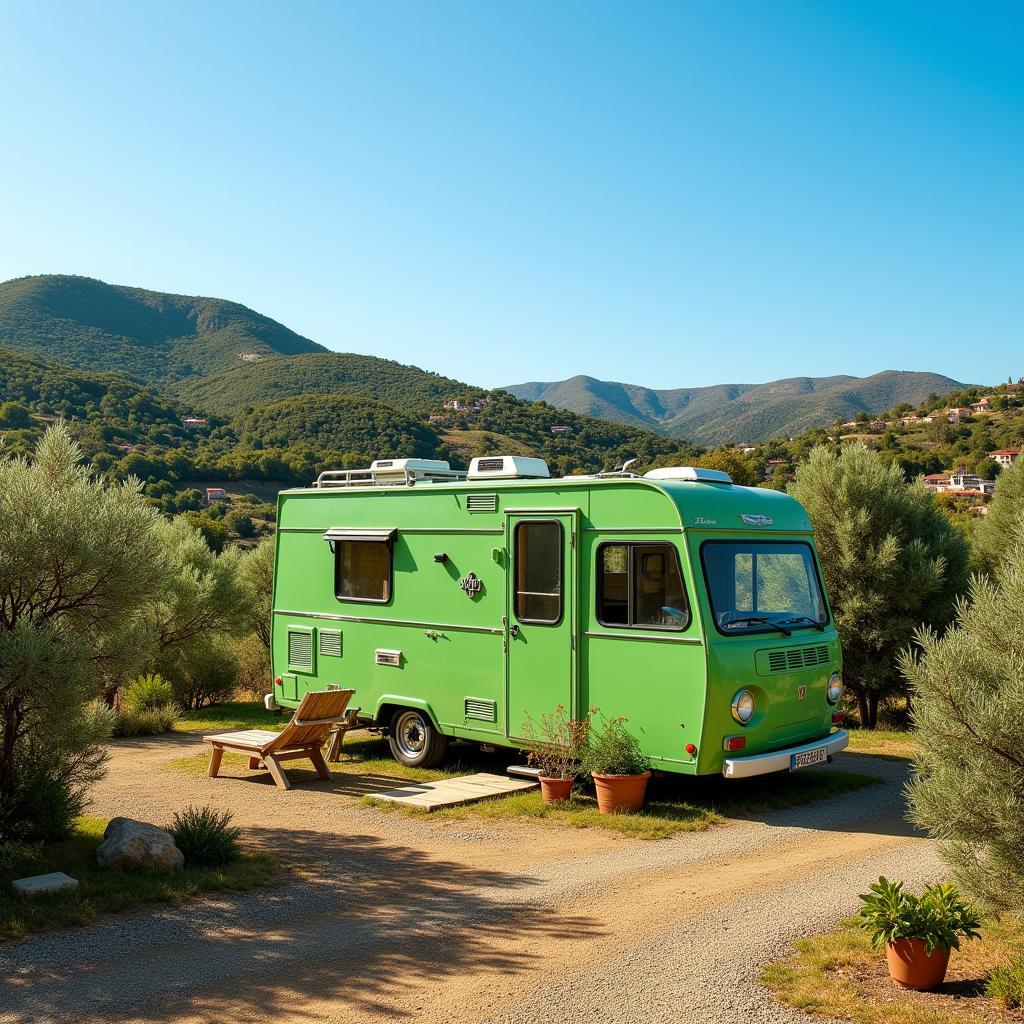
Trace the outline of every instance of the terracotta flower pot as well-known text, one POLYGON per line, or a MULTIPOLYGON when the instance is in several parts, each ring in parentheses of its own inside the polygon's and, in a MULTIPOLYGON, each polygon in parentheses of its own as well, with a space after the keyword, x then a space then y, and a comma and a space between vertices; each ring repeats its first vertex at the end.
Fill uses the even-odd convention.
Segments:
POLYGON ((631 812, 639 811, 644 804, 646 785, 651 776, 650 771, 640 775, 610 775, 593 773, 599 810, 603 814, 626 811, 631 812))
POLYGON ((926 951, 926 943, 920 939, 904 939, 887 943, 886 954, 891 979, 899 986, 915 990, 930 990, 939 986, 944 979, 949 962, 950 950, 936 949, 929 955, 926 951))
POLYGON ((574 780, 570 778, 549 778, 542 775, 539 779, 543 803, 553 803, 568 800, 571 796, 574 780))

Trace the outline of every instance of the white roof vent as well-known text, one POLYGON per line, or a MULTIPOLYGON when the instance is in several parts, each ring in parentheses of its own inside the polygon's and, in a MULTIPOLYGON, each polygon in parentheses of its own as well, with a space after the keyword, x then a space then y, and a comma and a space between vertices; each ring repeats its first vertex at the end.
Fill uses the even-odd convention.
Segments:
POLYGON ((732 480, 728 473, 716 470, 697 467, 679 466, 681 467, 666 467, 652 470, 644 474, 644 479, 659 480, 674 480, 731 484, 732 480))
POLYGON ((520 479, 527 478, 536 479, 547 478, 551 475, 544 459, 519 456, 488 456, 472 458, 467 476, 469 480, 478 479, 520 479))
POLYGON ((411 473, 421 478, 428 478, 432 474, 449 474, 451 470, 449 462, 441 460, 437 460, 410 458, 397 458, 395 459, 379 459, 371 463, 370 469, 376 479, 383 480, 393 477, 404 477, 406 473, 411 473))

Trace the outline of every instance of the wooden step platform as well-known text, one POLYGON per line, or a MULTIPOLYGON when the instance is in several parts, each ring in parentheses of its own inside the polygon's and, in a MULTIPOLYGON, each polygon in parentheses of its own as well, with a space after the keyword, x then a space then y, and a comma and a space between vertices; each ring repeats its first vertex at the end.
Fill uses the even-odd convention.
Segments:
POLYGON ((442 780, 431 783, 411 783, 401 788, 369 794, 372 799, 416 808, 427 811, 466 804, 535 788, 539 784, 535 781, 485 773, 479 773, 474 775, 442 780))

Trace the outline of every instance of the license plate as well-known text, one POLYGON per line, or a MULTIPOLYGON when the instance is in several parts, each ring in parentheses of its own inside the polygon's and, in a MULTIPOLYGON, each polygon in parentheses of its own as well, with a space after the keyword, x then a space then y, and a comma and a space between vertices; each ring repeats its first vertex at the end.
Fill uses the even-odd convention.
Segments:
POLYGON ((825 746, 807 751, 798 752, 791 755, 790 772, 803 768, 827 762, 828 756, 827 748, 825 746))

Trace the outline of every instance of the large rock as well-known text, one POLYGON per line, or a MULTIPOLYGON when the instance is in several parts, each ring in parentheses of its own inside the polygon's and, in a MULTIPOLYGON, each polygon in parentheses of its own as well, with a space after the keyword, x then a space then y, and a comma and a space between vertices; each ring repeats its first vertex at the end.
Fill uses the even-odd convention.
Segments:
POLYGON ((184 866, 184 855, 177 847, 170 833, 151 824, 123 817, 116 817, 109 822, 104 833, 104 839, 97 850, 97 862, 101 867, 119 870, 154 869, 172 870, 184 866))

